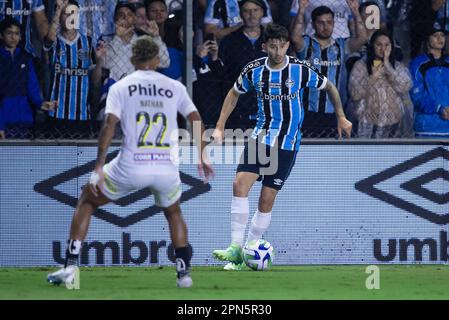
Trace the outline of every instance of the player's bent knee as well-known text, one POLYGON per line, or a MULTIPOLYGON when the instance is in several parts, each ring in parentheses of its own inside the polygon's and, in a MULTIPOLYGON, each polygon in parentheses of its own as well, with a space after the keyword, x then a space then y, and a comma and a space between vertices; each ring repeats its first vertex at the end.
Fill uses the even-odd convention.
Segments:
POLYGON ((240 197, 247 197, 249 192, 250 187, 246 182, 241 179, 236 178, 233 183, 233 192, 235 196, 240 197))

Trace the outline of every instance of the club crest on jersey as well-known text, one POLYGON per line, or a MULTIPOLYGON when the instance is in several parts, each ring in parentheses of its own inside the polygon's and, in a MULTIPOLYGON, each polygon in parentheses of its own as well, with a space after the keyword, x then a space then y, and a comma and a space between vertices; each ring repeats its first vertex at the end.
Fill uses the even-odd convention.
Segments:
POLYGON ((290 78, 288 78, 285 82, 285 86, 288 88, 292 88, 295 84, 295 81, 290 78))
POLYGON ((87 50, 83 49, 79 49, 77 53, 78 54, 78 58, 81 60, 88 60, 89 54, 89 52, 87 50))

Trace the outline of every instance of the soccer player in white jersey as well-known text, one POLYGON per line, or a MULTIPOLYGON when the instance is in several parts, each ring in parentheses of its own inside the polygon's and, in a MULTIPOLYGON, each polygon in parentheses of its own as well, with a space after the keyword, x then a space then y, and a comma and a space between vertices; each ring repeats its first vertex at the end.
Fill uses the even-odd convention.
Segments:
POLYGON ((224 270, 240 270, 243 266, 242 248, 244 244, 244 237, 249 215, 248 193, 256 181, 263 181, 258 208, 250 224, 247 241, 260 239, 270 224, 275 198, 285 183, 294 165, 301 140, 301 127, 304 116, 304 112, 301 102, 301 91, 305 88, 316 88, 320 90, 326 90, 334 104, 337 117, 337 128, 340 138, 344 132, 349 138, 353 124, 346 119, 339 94, 335 85, 308 63, 286 55, 289 45, 288 31, 282 26, 270 23, 265 29, 262 45, 268 56, 251 61, 242 71, 240 76, 228 93, 213 135, 214 140, 220 143, 223 139, 226 121, 235 107, 240 94, 253 90, 257 92, 258 104, 257 124, 244 150, 233 185, 233 196, 231 206, 231 245, 225 250, 215 250, 212 255, 219 260, 229 261, 224 270))
MULTIPOLYGON (((104 124, 99 137, 98 152, 94 171, 87 186, 83 189, 73 217, 68 244, 65 267, 47 276, 47 281, 57 284, 71 282, 75 275, 82 242, 86 237, 92 213, 100 206, 119 199, 140 189, 150 188, 155 196, 155 204, 162 207, 169 225, 170 235, 174 246, 177 266, 177 287, 189 287, 193 284, 190 275, 190 261, 192 253, 187 238, 187 228, 180 210, 181 184, 177 161, 177 113, 179 112, 191 122, 199 122, 202 129, 201 117, 182 84, 155 71, 159 63, 157 44, 148 35, 137 39, 132 48, 132 61, 136 71, 112 86, 107 99, 104 124), (119 120, 124 136, 120 154, 109 163, 105 164, 108 148, 114 135, 115 128, 119 120)), ((202 139, 197 139, 200 163, 197 167, 205 183, 215 174, 212 166, 206 161, 202 139)))

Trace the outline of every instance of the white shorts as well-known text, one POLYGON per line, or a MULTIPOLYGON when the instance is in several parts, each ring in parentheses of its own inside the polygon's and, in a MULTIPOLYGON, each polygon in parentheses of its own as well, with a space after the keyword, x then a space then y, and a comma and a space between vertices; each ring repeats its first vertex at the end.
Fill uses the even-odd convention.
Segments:
POLYGON ((117 157, 103 167, 105 178, 104 183, 99 185, 101 191, 110 200, 115 201, 134 192, 148 187, 155 197, 155 204, 160 207, 165 208, 169 207, 179 200, 182 194, 181 187, 181 182, 178 168, 171 166, 161 168, 157 174, 144 174, 131 170, 125 170, 121 167, 117 157))

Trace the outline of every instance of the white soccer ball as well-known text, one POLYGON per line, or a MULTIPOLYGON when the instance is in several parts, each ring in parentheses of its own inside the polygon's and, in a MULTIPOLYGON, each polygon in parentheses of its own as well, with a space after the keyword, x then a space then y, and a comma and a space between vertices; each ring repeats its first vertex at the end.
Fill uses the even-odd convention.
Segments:
POLYGON ((243 258, 246 265, 253 270, 258 271, 266 270, 271 266, 274 259, 274 250, 272 245, 267 241, 263 239, 250 241, 243 249, 243 258))

